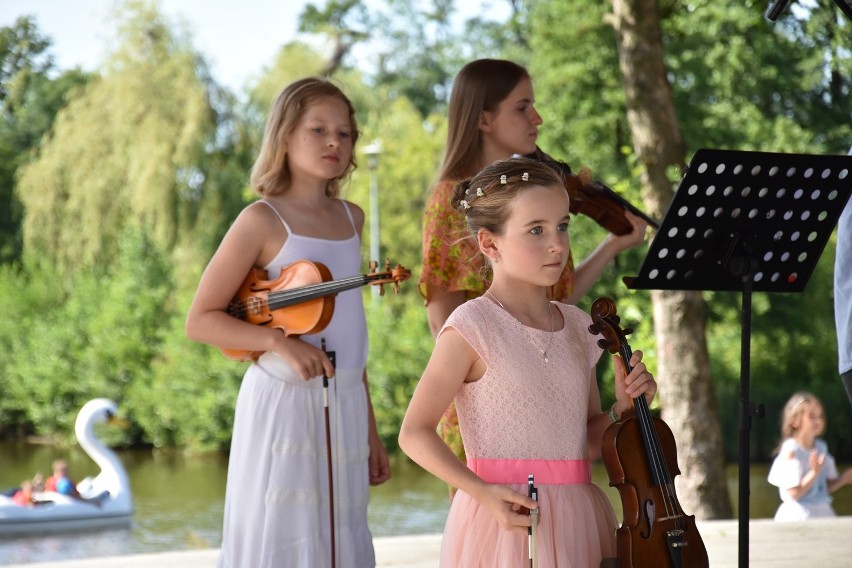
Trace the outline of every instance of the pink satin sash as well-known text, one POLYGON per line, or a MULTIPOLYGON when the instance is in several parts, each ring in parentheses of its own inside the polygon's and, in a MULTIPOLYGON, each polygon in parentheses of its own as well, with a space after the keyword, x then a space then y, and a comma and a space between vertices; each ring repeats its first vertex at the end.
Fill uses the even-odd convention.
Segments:
POLYGON ((591 465, 588 459, 576 460, 521 460, 499 459, 480 459, 475 458, 467 460, 467 466, 482 479, 488 483, 511 484, 527 484, 529 474, 534 474, 535 485, 544 484, 556 485, 579 484, 587 484, 591 482, 591 465))

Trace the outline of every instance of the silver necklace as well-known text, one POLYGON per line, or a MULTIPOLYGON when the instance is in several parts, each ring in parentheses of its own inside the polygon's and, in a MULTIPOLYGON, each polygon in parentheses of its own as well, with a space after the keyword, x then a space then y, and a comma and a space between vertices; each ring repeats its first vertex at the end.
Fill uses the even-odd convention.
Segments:
MULTIPOLYGON (((553 338, 554 328, 553 310, 549 301, 548 303, 548 309, 550 317, 550 328, 551 326, 548 342, 546 348, 542 348, 528 336, 530 343, 539 350, 545 363, 549 363, 548 351, 549 351, 553 338)), ((521 324, 520 320, 511 313, 489 290, 486 290, 485 294, 489 295, 504 311, 521 324)))

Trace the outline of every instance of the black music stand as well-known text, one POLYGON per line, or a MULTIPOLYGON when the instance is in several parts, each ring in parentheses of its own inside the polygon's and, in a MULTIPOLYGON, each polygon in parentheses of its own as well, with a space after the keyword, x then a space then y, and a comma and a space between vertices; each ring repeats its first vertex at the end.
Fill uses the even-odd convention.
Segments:
POLYGON ((694 155, 637 276, 623 278, 629 289, 742 291, 742 328, 740 402, 739 473, 739 566, 748 566, 750 432, 752 416, 760 412, 750 401, 750 340, 752 292, 801 292, 806 285, 852 191, 852 156, 829 156, 702 149, 694 155))

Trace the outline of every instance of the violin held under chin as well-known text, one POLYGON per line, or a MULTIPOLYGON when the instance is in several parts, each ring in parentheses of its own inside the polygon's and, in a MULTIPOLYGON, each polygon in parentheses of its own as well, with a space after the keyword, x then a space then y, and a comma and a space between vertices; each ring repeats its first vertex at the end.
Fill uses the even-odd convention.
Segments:
POLYGON ((625 215, 625 210, 639 217, 658 230, 659 222, 638 209, 608 186, 599 180, 592 180, 590 170, 582 169, 579 175, 573 174, 569 165, 553 158, 539 150, 535 153, 528 156, 552 167, 561 175, 570 199, 569 212, 576 214, 582 214, 592 218, 595 222, 608 231, 619 236, 628 234, 633 231, 633 226, 625 215))

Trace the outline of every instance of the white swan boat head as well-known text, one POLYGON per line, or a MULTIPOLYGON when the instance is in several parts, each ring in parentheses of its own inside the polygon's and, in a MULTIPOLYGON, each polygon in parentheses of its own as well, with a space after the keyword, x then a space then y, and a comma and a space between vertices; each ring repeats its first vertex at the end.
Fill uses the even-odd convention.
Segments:
POLYGON ((75 432, 80 446, 101 469, 97 476, 84 479, 77 486, 81 498, 50 492, 35 493, 34 497, 39 503, 32 506, 15 505, 10 497, 0 496, 0 535, 47 532, 69 531, 128 526, 133 512, 132 494, 128 476, 117 455, 95 436, 94 425, 116 420, 117 406, 113 401, 101 398, 89 401, 80 409, 75 424, 75 432))

